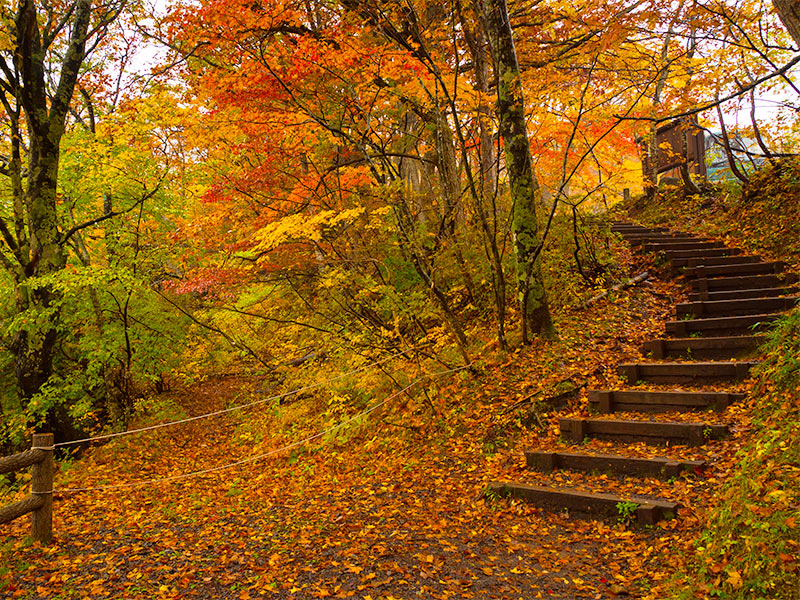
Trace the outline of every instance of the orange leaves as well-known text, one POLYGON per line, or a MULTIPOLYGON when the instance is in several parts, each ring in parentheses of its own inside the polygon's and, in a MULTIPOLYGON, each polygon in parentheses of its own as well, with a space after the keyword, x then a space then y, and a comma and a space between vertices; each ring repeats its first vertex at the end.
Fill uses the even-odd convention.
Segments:
POLYGON ((187 76, 206 115, 205 123, 193 129, 192 142, 204 157, 209 178, 204 198, 213 205, 201 207, 195 220, 203 238, 224 249, 248 250, 268 262, 269 268, 305 266, 320 258, 308 248, 291 247, 283 254, 269 251, 294 239, 301 242, 321 242, 321 216, 340 210, 357 210, 370 202, 375 176, 367 155, 371 138, 386 126, 384 115, 398 113, 397 92, 416 78, 404 52, 398 52, 370 35, 363 23, 329 6, 309 6, 300 2, 268 1, 255 6, 250 2, 210 0, 197 11, 176 14, 182 25, 176 36, 202 43, 196 54, 208 60, 194 65, 187 76))
MULTIPOLYGON (((476 465, 494 475, 519 458, 511 449, 504 460, 486 461, 481 442, 489 406, 476 403, 461 435, 452 436, 430 431, 430 440, 374 421, 366 434, 332 450, 321 446, 291 462, 279 459, 258 465, 257 474, 245 470, 234 477, 241 495, 227 496, 231 475, 164 487, 105 494, 102 500, 115 509, 105 514, 90 510, 98 498, 74 496, 60 500, 60 545, 48 563, 62 579, 41 581, 42 599, 56 595, 67 585, 88 591, 96 580, 97 597, 137 596, 159 598, 198 598, 225 595, 246 599, 269 596, 271 592, 303 598, 483 598, 488 592, 500 598, 607 595, 608 585, 618 575, 628 590, 630 577, 625 565, 634 565, 633 578, 646 566, 629 558, 641 555, 646 536, 561 519, 557 525, 536 510, 513 506, 490 507, 476 497, 481 488, 472 474, 476 465), (588 553, 569 554, 573 547, 614 554, 621 564, 600 572, 596 560, 588 553)), ((117 442, 89 453, 112 453, 121 477, 140 470, 146 446, 147 463, 175 469, 200 451, 205 461, 242 453, 224 422, 178 430, 149 444, 146 440, 117 442)), ((182 403, 198 411, 227 404, 246 384, 241 377, 209 382, 181 393, 182 403)), ((447 382, 450 404, 442 405, 443 419, 462 419, 451 411, 456 404, 472 408, 475 391, 447 382)), ((106 460, 91 466, 88 461, 70 471, 71 478, 102 476, 110 467, 106 460)), ((258 430, 274 436, 277 422, 267 419, 258 430)), ((491 372, 486 381, 499 381, 512 367, 491 372)), ((26 573, 24 586, 33 592, 37 577, 26 573)))

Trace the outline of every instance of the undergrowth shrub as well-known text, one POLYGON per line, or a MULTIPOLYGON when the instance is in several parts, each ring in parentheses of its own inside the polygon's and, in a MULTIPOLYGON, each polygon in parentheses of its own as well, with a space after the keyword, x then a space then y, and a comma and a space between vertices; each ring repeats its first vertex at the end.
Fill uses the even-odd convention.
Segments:
POLYGON ((618 272, 615 256, 610 245, 610 230, 605 220, 593 220, 577 215, 559 215, 553 220, 544 251, 542 255, 542 268, 545 279, 549 302, 554 310, 576 306, 599 291, 615 283, 627 274, 618 272))

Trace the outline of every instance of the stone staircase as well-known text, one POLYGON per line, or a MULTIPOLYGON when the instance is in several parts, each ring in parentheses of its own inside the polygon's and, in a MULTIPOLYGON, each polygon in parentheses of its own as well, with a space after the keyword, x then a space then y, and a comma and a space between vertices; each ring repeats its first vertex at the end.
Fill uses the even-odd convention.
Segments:
MULTIPOLYGON (((665 337, 645 342, 641 351, 647 360, 617 366, 617 371, 632 389, 588 390, 589 407, 598 418, 559 418, 562 445, 578 444, 595 439, 613 443, 620 453, 575 452, 570 446, 561 451, 525 451, 527 469, 549 474, 559 470, 672 480, 678 476, 700 474, 707 468, 706 460, 689 460, 670 455, 681 447, 703 447, 710 441, 726 438, 729 427, 715 418, 691 420, 668 416, 703 411, 722 411, 745 396, 735 390, 758 362, 749 359, 765 339, 761 332, 798 302, 798 276, 785 273, 783 263, 766 261, 733 248, 686 233, 616 222, 612 228, 639 251, 659 253, 690 285, 689 301, 675 305, 676 319, 665 324, 665 337), (649 457, 633 456, 625 450, 628 445, 643 443, 652 449, 649 457), (625 413, 626 419, 613 418, 614 413, 625 413), (663 413, 660 419, 652 420, 653 413, 663 413)), ((496 494, 518 498, 550 511, 568 511, 591 517, 617 517, 623 512, 641 525, 677 516, 681 506, 675 502, 649 496, 623 495, 558 486, 497 482, 490 485, 496 494)), ((602 476, 595 487, 601 488, 607 477, 602 476)))

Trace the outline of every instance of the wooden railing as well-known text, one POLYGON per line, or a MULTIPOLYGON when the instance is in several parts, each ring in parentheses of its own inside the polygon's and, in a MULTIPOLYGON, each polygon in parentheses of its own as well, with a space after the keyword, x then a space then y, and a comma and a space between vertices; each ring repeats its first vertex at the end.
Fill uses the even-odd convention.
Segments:
POLYGON ((54 463, 53 458, 53 434, 44 433, 34 434, 31 449, 21 453, 0 459, 0 474, 17 471, 32 466, 31 495, 16 503, 0 507, 0 524, 6 523, 32 512, 32 538, 46 544, 52 541, 52 508, 54 463))

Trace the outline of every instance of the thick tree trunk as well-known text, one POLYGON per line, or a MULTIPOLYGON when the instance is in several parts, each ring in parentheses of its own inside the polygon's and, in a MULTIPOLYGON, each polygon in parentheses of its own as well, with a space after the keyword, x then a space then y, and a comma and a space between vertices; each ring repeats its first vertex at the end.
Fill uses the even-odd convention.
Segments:
POLYGON ((780 19, 797 45, 800 46, 800 3, 796 0, 773 0, 773 5, 780 19))
POLYGON ((44 332, 38 332, 32 335, 26 330, 19 331, 12 344, 15 358, 15 374, 20 398, 25 404, 35 395, 48 380, 52 372, 53 354, 57 333, 55 329, 49 328, 44 332))
MULTIPOLYGON (((58 145, 54 147, 47 130, 32 141, 31 148, 32 157, 39 159, 32 163, 30 181, 24 200, 27 209, 30 231, 30 257, 22 272, 22 277, 17 280, 18 311, 35 310, 41 311, 52 309, 56 299, 50 286, 31 285, 32 278, 57 272, 65 266, 66 259, 59 241, 58 223, 56 211, 56 177, 58 166, 58 145)), ((35 395, 50 376, 52 372, 54 346, 58 337, 57 310, 35 328, 21 330, 14 341, 15 369, 20 397, 26 401, 35 395)))
POLYGON ((540 266, 540 240, 536 212, 537 196, 539 189, 533 170, 526 128, 521 77, 505 0, 488 0, 488 27, 495 65, 498 94, 498 113, 500 121, 500 132, 505 148, 505 160, 508 173, 514 210, 512 221, 516 262, 516 275, 522 321, 523 343, 529 342, 529 334, 551 336, 554 332, 540 266))
MULTIPOLYGON (((52 21, 42 18, 34 0, 20 0, 15 20, 5 23, 14 46, 11 50, 15 75, 2 82, 6 90, 11 90, 16 103, 3 105, 12 131, 11 174, 14 220, 14 236, 0 218, 7 256, 14 256, 14 262, 7 258, 1 262, 14 279, 18 312, 38 311, 34 326, 23 326, 13 341, 18 395, 24 406, 40 391, 52 374, 54 351, 59 336, 57 296, 50 285, 39 285, 35 279, 61 271, 66 265, 64 241, 61 237, 57 207, 57 185, 60 145, 65 128, 66 117, 85 52, 85 46, 91 13, 91 0, 78 0, 64 13, 69 22, 69 37, 61 51, 61 71, 56 71, 51 61, 52 21), (24 145, 28 149, 25 166, 21 150, 24 145), (47 79, 56 86, 48 89, 47 79), (27 137, 27 142, 22 144, 23 135, 27 137), (27 127, 20 126, 24 118, 27 127), (26 169, 28 177, 21 177, 26 169)), ((54 407, 48 415, 48 425, 56 435, 72 431, 65 407, 54 407)))

